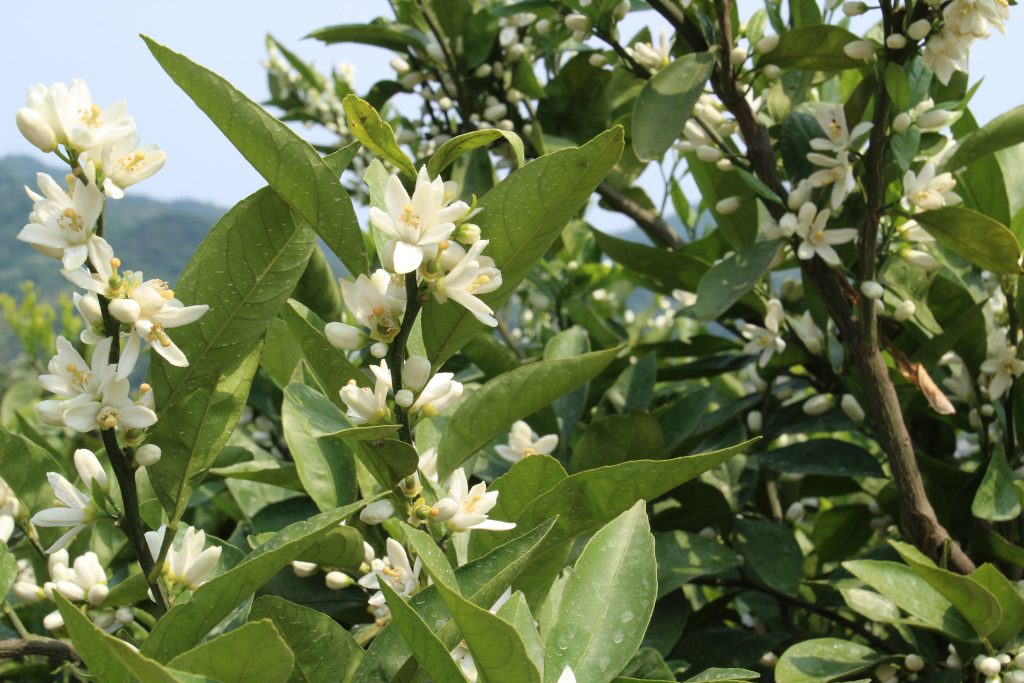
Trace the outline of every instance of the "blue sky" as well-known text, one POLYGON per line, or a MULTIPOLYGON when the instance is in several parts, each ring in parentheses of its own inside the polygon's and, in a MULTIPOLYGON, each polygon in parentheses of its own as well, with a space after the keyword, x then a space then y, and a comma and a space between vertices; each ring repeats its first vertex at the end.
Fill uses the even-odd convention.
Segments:
MULTIPOLYGON (((57 3, 43 7, 18 0, 0 0, 0 58, 4 65, 0 91, 0 111, 6 111, 8 124, 0 127, 0 155, 15 153, 44 156, 22 139, 14 124, 14 111, 23 104, 25 91, 32 83, 85 78, 100 103, 126 98, 144 141, 159 145, 169 153, 167 167, 140 187, 139 192, 160 198, 193 198, 229 206, 264 183, 220 133, 160 69, 137 34, 144 33, 226 77, 249 96, 261 101, 268 93, 260 61, 264 55, 263 35, 268 31, 325 70, 338 61, 356 64, 356 83, 361 92, 378 79, 390 75, 389 52, 359 45, 326 47, 302 37, 312 29, 328 24, 362 22, 389 11, 385 0, 331 2, 311 0, 227 2, 182 0, 173 3, 118 0, 98 0, 65 16, 57 3), (52 13, 48 21, 41 21, 43 12, 52 13)), ((972 74, 986 77, 972 107, 981 122, 1024 102, 1024 44, 1021 40, 1024 16, 1015 6, 1011 11, 1008 37, 997 34, 977 44, 972 52, 972 74)), ((656 14, 645 12, 632 14, 626 36, 645 22, 657 23, 656 14)), ((760 3, 743 0, 742 9, 755 9, 760 3)))

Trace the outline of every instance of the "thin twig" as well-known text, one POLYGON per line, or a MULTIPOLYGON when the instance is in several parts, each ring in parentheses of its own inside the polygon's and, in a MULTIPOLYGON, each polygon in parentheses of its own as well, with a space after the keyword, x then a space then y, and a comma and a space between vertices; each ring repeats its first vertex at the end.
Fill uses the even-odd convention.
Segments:
POLYGON ((642 206, 606 182, 601 182, 597 188, 597 192, 613 209, 634 219, 639 227, 658 245, 673 248, 681 246, 682 242, 675 230, 663 219, 654 212, 642 206))
POLYGON ((22 657, 28 655, 41 655, 49 658, 60 659, 74 663, 80 663, 81 659, 75 649, 68 643, 55 639, 41 638, 0 640, 0 659, 22 657))

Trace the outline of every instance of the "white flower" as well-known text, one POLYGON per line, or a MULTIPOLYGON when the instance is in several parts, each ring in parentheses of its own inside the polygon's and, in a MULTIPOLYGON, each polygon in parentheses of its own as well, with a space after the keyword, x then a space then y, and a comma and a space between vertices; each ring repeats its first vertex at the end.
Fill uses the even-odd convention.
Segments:
POLYGON ((662 30, 659 36, 659 41, 656 47, 653 42, 638 42, 634 44, 630 53, 636 62, 655 72, 667 66, 671 60, 671 52, 674 42, 674 38, 670 40, 666 39, 666 32, 662 30))
POLYGON ((809 352, 816 355, 820 353, 825 347, 825 336, 821 329, 815 323, 809 311, 805 311, 802 317, 798 319, 794 318, 789 319, 790 326, 805 346, 809 352))
POLYGON ((485 482, 480 482, 469 489, 467 477, 463 468, 459 468, 450 476, 448 498, 438 502, 437 508, 450 507, 455 511, 446 521, 449 529, 454 532, 476 529, 498 531, 509 530, 516 527, 515 523, 503 522, 489 519, 487 514, 497 503, 498 491, 487 492, 485 482))
POLYGON ((954 71, 966 71, 969 44, 969 40, 965 41, 950 30, 944 30, 940 33, 932 34, 926 42, 922 57, 923 64, 933 71, 941 83, 948 85, 954 71))
POLYGON ((807 153, 807 159, 821 168, 810 175, 806 180, 811 187, 823 187, 831 184, 830 205, 834 210, 840 208, 847 197, 856 186, 848 151, 840 151, 834 158, 817 152, 807 153))
POLYGON ((1005 21, 1010 17, 1006 0, 954 0, 943 7, 943 16, 945 20, 945 29, 961 37, 986 38, 990 35, 989 27, 993 26, 1001 33, 1006 34, 1005 21))
MULTIPOLYGON (((175 550, 173 544, 167 551, 162 571, 168 583, 177 583, 193 590, 207 581, 213 572, 221 554, 221 547, 213 546, 204 549, 206 542, 205 532, 189 526, 185 531, 180 550, 175 550)), ((168 528, 162 525, 158 530, 145 533, 145 540, 155 561, 158 557, 168 528)))
POLYGON ((371 571, 359 579, 358 584, 364 588, 376 591, 368 600, 370 608, 386 608, 386 600, 380 589, 380 582, 384 581, 400 598, 408 598, 419 588, 419 576, 422 566, 422 561, 418 557, 414 564, 410 563, 408 555, 402 545, 392 538, 388 538, 386 543, 387 557, 382 560, 374 559, 371 563, 371 571))
POLYGON ((974 389, 970 374, 967 367, 960 361, 955 372, 951 369, 951 375, 942 380, 942 384, 960 401, 968 405, 974 404, 976 400, 974 389))
POLYGON ((39 377, 40 384, 46 390, 57 395, 57 399, 44 400, 37 405, 37 411, 44 422, 53 426, 63 426, 63 412, 69 399, 86 400, 98 400, 102 395, 103 388, 108 381, 114 378, 118 371, 118 366, 109 364, 109 352, 112 338, 105 338, 95 345, 91 358, 91 364, 86 362, 66 338, 59 336, 56 342, 57 353, 48 363, 48 374, 44 374, 39 377))
POLYGON ((130 384, 128 379, 114 376, 102 384, 98 397, 84 394, 64 402, 61 408, 61 414, 64 425, 76 431, 85 433, 97 429, 140 430, 145 429, 156 423, 158 417, 148 403, 153 399, 145 397, 148 392, 144 391, 138 400, 134 400, 129 396, 130 384))
POLYGON ((758 366, 763 368, 776 352, 780 353, 786 348, 786 344, 779 332, 779 327, 783 317, 783 310, 780 300, 772 299, 767 302, 764 328, 747 322, 740 326, 740 331, 743 337, 750 341, 744 346, 744 353, 760 354, 758 366))
POLYGON ((12 535, 16 525, 16 519, 23 513, 23 508, 15 493, 4 480, 0 477, 0 541, 6 543, 12 535))
POLYGON ((850 228, 845 228, 830 230, 825 229, 830 213, 829 209, 825 209, 818 213, 814 221, 810 225, 802 224, 798 227, 797 234, 802 240, 797 250, 797 257, 802 260, 811 260, 816 254, 831 266, 841 266, 841 260, 832 245, 844 244, 855 239, 858 233, 856 229, 850 228))
POLYGON ((79 311, 84 323, 80 339, 85 344, 96 344, 106 337, 104 333, 102 315, 97 295, 93 292, 88 292, 84 295, 77 292, 73 292, 73 301, 75 308, 79 311))
POLYGON ((394 515, 395 511, 395 507, 391 500, 384 499, 371 503, 362 509, 359 516, 360 520, 367 524, 372 525, 380 524, 394 515))
POLYGON ((526 457, 539 454, 550 455, 558 445, 558 435, 550 434, 540 437, 530 427, 525 421, 519 420, 513 424, 508 436, 508 444, 495 446, 495 450, 501 457, 509 462, 514 463, 526 457))
POLYGON ((461 383, 453 380, 454 373, 436 373, 427 383, 409 409, 410 415, 421 411, 425 417, 434 418, 455 403, 461 396, 464 388, 461 383))
POLYGON ((95 176, 95 171, 101 170, 103 174, 103 190, 106 195, 115 199, 123 198, 125 189, 153 175, 162 168, 166 160, 166 153, 153 145, 140 145, 138 136, 133 134, 113 141, 100 148, 91 150, 80 158, 80 162, 87 171, 95 176))
POLYGON ((852 143, 857 142, 871 130, 874 125, 870 122, 862 122, 856 125, 853 130, 849 131, 846 120, 844 108, 840 105, 821 107, 815 111, 815 117, 826 138, 813 138, 809 143, 814 150, 836 153, 843 151, 849 151, 852 147, 852 143))
POLYGON ((405 309, 405 301, 388 293, 391 277, 386 271, 378 270, 372 279, 361 273, 353 283, 342 279, 341 284, 342 296, 346 307, 359 324, 369 329, 370 337, 379 341, 390 342, 400 330, 400 319, 405 309))
POLYGON ((922 168, 919 174, 909 169, 905 174, 903 179, 904 189, 904 195, 901 201, 902 208, 916 212, 934 210, 944 206, 958 204, 962 199, 951 190, 956 186, 956 182, 951 173, 947 172, 936 175, 936 168, 934 163, 928 162, 922 168))
POLYGON ((57 84, 49 88, 42 84, 37 84, 29 89, 26 95, 26 106, 17 112, 16 121, 20 131, 33 144, 44 152, 49 152, 54 150, 58 144, 66 141, 62 125, 56 111, 53 99, 53 91, 57 84))
POLYGON ((1017 358, 1017 350, 1015 346, 1008 343, 1005 332, 998 330, 991 333, 988 338, 988 356, 981 366, 981 371, 989 377, 988 393, 991 400, 997 400, 1010 389, 1015 378, 1024 374, 1024 362, 1017 358))
POLYGON ((449 237, 455 229, 455 221, 469 213, 469 206, 463 201, 453 201, 454 194, 439 176, 431 181, 424 165, 418 173, 416 184, 412 198, 405 190, 397 174, 391 175, 385 188, 385 211, 371 206, 370 213, 371 224, 391 238, 382 255, 382 260, 393 265, 393 272, 400 274, 410 273, 418 269, 424 258, 424 247, 434 247, 449 237))
POLYGON ((17 559, 18 572, 16 579, 11 588, 11 593, 21 601, 31 605, 37 603, 46 598, 44 591, 37 583, 36 576, 31 563, 26 559, 17 559))
POLYGON ((428 479, 434 482, 438 482, 437 459, 437 452, 436 448, 429 448, 419 455, 418 470, 428 479))
MULTIPOLYGON (((492 327, 497 326, 497 321, 493 316, 493 310, 476 296, 492 292, 501 287, 502 281, 501 272, 494 265, 494 260, 480 254, 487 245, 489 240, 477 240, 448 272, 434 283, 433 294, 441 304, 451 298, 471 312, 479 321, 492 327)), ((456 245, 450 245, 450 250, 456 245)))
POLYGON ((391 385, 388 367, 384 360, 377 366, 370 366, 375 376, 375 385, 373 389, 358 386, 355 380, 350 380, 340 391, 341 398, 348 409, 347 414, 348 419, 355 425, 377 424, 388 415, 387 398, 391 385))
MULTIPOLYGON (((42 527, 73 527, 57 540, 46 552, 53 553, 65 548, 82 530, 96 518, 96 509, 88 494, 78 489, 59 473, 49 472, 46 477, 60 505, 37 512, 30 521, 35 525, 42 527)), ((79 471, 80 476, 85 480, 88 473, 79 471)))
POLYGON ((324 331, 325 336, 331 345, 341 350, 353 350, 362 348, 366 342, 366 335, 360 330, 354 326, 339 322, 331 322, 326 325, 324 331))
POLYGON ((109 592, 106 573, 97 556, 94 552, 87 552, 75 559, 71 569, 59 563, 51 565, 51 577, 53 581, 53 589, 72 602, 87 602, 95 608, 103 603, 109 592))
POLYGON ((73 460, 84 485, 91 490, 94 481, 100 489, 107 490, 109 484, 107 476, 101 464, 93 452, 87 449, 77 449, 74 454, 73 460))
POLYGON ((429 380, 432 367, 430 362, 426 357, 414 354, 408 357, 404 362, 402 366, 402 381, 404 387, 414 392, 417 392, 423 389, 429 380))
POLYGON ((135 125, 131 117, 127 115, 127 103, 122 100, 104 109, 95 104, 87 86, 83 81, 77 79, 68 87, 61 83, 55 83, 51 88, 50 94, 52 98, 53 108, 66 140, 61 140, 69 146, 80 152, 104 145, 132 135, 135 130, 135 125))
POLYGON ((62 260, 64 270, 77 269, 84 264, 88 256, 88 243, 95 238, 94 229, 103 208, 103 197, 95 185, 82 183, 69 175, 69 191, 63 190, 51 176, 39 172, 36 179, 42 195, 25 188, 34 205, 29 220, 18 235, 18 239, 28 243, 46 255, 62 260))

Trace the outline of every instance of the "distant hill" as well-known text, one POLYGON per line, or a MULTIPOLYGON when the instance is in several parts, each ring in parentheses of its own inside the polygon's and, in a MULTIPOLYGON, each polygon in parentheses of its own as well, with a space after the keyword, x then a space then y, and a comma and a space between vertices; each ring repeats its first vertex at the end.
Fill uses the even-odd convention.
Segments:
MULTIPOLYGON (((108 200, 105 233, 126 268, 142 272, 147 276, 164 278, 173 284, 192 253, 211 227, 225 211, 221 207, 189 200, 161 201, 137 195, 132 188, 123 200, 108 200)), ((55 298, 60 291, 71 291, 72 287, 59 273, 58 262, 43 255, 27 244, 16 240, 16 236, 27 221, 32 204, 23 190, 26 185, 36 191, 36 173, 42 171, 59 180, 65 175, 66 170, 55 166, 46 167, 28 156, 0 156, 0 291, 15 293, 23 280, 34 280, 44 298, 55 298)))

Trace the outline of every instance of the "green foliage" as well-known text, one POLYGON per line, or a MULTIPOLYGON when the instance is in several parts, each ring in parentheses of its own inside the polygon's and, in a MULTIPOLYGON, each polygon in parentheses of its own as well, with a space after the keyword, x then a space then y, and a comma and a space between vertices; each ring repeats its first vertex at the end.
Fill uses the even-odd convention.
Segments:
POLYGON ((632 123, 632 145, 638 158, 645 161, 660 158, 680 135, 692 109, 712 72, 715 62, 714 57, 709 53, 694 53, 675 60, 647 81, 636 100, 632 123))

